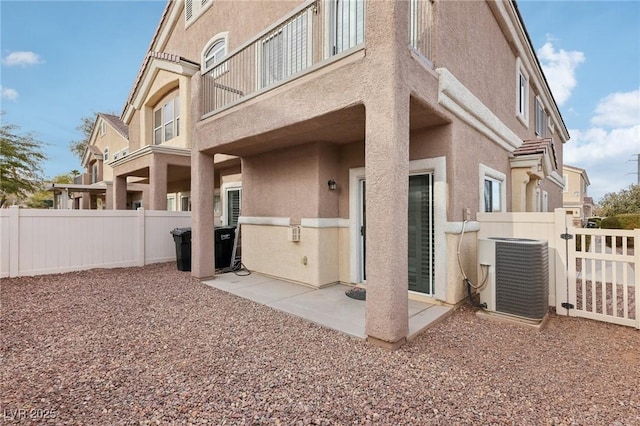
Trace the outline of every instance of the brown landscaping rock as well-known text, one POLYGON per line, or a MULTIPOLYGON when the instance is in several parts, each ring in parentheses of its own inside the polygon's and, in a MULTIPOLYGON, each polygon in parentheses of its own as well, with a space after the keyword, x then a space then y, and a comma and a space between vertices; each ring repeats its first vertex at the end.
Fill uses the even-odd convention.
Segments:
POLYGON ((472 307, 466 306, 393 353, 198 283, 171 263, 135 268, 90 271, 0 281, 2 374, 0 400, 6 425, 19 414, 38 423, 73 424, 418 424, 640 424, 640 331, 614 325, 552 315, 543 332, 477 318, 472 307))

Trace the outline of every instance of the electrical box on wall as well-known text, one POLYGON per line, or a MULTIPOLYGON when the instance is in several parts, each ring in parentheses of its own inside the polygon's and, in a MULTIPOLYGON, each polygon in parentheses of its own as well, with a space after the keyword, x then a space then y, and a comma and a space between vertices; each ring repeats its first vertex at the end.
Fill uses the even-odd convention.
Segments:
POLYGON ((290 226, 288 229, 288 241, 295 242, 299 242, 300 240, 300 226, 296 225, 294 226, 290 226))

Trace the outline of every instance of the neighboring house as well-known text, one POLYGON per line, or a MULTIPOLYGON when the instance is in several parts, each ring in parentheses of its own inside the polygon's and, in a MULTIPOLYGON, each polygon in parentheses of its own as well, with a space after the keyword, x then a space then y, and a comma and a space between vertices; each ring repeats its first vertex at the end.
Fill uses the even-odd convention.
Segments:
POLYGON ((573 216, 575 226, 583 226, 586 222, 587 218, 593 216, 594 203, 592 198, 588 196, 588 187, 590 183, 586 170, 575 166, 571 166, 564 164, 563 169, 564 186, 563 193, 563 207, 567 209, 567 213, 573 216))
MULTIPOLYGON (((200 68, 197 63, 176 54, 153 51, 158 40, 166 36, 165 23, 176 17, 170 2, 163 16, 150 50, 142 65, 125 106, 122 119, 129 129, 129 152, 127 156, 116 158, 111 162, 114 172, 114 209, 123 209, 129 203, 126 198, 127 180, 139 179, 149 185, 148 201, 143 202, 143 207, 153 210, 191 211, 191 153, 194 121, 191 112, 192 95, 191 78, 200 68)), ((219 170, 209 183, 210 188, 216 187, 218 201, 214 206, 218 208, 216 224, 236 224, 237 218, 227 221, 219 199, 225 195, 226 186, 240 181, 240 159, 222 154, 215 159, 219 170)), ((239 212, 239 188, 237 199, 239 212)))
POLYGON ((214 224, 240 224, 244 265, 257 272, 315 287, 341 282, 367 285, 366 331, 371 341, 388 347, 403 343, 408 333, 408 297, 456 304, 466 296, 456 257, 461 230, 468 232, 461 254, 463 267, 476 278, 475 212, 549 211, 562 206, 562 153, 569 136, 534 51, 515 2, 510 1, 366 0, 267 1, 238 3, 226 0, 180 0, 168 2, 121 117, 129 129, 129 155, 111 163, 114 168, 114 208, 126 208, 126 177, 149 179, 151 209, 164 209, 170 192, 188 193, 193 213, 192 276, 199 278, 214 276, 214 224))
MULTIPOLYGON (((54 192, 54 208, 91 209, 113 209, 113 172, 112 163, 116 160, 127 156, 129 151, 128 128, 117 116, 99 113, 96 118, 87 148, 83 154, 82 162, 85 172, 75 177, 73 184, 53 184, 49 189, 54 192)), ((131 180, 127 183, 126 204, 126 209, 135 209, 143 205, 143 201, 146 197, 147 186, 144 181, 139 179, 139 181, 131 180)))

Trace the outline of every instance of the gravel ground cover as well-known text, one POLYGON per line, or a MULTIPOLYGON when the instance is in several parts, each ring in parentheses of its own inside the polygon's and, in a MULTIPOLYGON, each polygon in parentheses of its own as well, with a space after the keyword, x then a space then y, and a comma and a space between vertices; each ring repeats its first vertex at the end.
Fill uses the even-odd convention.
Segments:
POLYGON ((4 423, 103 424, 443 424, 529 424, 640 425, 640 330, 579 319, 551 316, 544 332, 478 318, 468 305, 393 353, 201 284, 171 263, 135 268, 90 271, 0 281, 2 373, 0 395, 4 423))

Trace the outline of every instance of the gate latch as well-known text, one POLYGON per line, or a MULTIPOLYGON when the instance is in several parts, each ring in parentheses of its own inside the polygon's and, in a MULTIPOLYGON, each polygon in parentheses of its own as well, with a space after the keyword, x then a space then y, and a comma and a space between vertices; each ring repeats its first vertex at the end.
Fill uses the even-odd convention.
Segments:
POLYGON ((562 303, 561 302, 561 306, 566 309, 568 310, 570 309, 574 309, 574 305, 570 303, 566 302, 562 303))
POLYGON ((573 235, 572 234, 564 233, 565 234, 561 234, 560 237, 565 240, 569 240, 573 238, 573 235))

